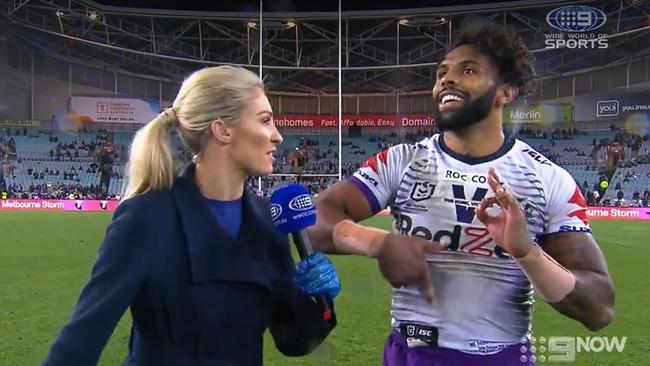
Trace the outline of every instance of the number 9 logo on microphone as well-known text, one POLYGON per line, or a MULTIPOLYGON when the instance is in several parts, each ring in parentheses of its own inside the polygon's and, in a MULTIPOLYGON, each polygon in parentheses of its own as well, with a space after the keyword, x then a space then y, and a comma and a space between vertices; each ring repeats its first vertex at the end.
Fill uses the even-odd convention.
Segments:
POLYGON ((310 195, 306 194, 303 194, 292 199, 289 203, 289 208, 296 211, 305 211, 311 209, 315 207, 315 205, 310 195))
POLYGON ((315 224, 316 220, 316 205, 309 191, 303 186, 296 184, 290 184, 274 191, 271 196, 271 204, 270 211, 271 217, 276 227, 282 232, 287 233, 291 233, 315 224))
POLYGON ((282 213, 282 206, 276 203, 273 203, 271 206, 271 216, 273 221, 275 221, 279 218, 282 213))

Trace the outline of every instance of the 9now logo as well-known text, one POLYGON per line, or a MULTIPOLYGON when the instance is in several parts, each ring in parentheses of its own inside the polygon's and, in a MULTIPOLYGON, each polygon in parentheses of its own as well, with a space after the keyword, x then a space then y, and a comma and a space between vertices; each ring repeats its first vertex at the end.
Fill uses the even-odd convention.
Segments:
POLYGON ((589 32, 594 31, 603 26, 607 20, 606 14, 602 11, 596 8, 588 6, 567 6, 563 7, 557 8, 548 13, 546 19, 548 24, 552 27, 561 31, 570 32, 589 32))
POLYGON ((306 194, 302 194, 292 199, 289 203, 289 208, 296 211, 305 211, 311 209, 315 207, 314 203, 310 195, 306 194))
POLYGON ((627 337, 610 337, 594 336, 582 337, 560 336, 553 336, 549 337, 541 337, 537 338, 533 337, 529 340, 525 337, 521 339, 521 345, 520 350, 522 354, 519 360, 523 363, 529 360, 540 363, 548 361, 552 363, 569 362, 575 362, 579 353, 622 353, 625 348, 627 337))

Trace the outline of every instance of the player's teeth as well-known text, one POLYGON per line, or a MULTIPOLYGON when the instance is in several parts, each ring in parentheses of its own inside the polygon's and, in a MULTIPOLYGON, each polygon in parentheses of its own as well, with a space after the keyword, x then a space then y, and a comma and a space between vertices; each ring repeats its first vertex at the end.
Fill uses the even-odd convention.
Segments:
POLYGON ((461 99, 461 98, 455 95, 446 95, 442 98, 442 102, 445 103, 446 103, 449 101, 460 101, 461 99))

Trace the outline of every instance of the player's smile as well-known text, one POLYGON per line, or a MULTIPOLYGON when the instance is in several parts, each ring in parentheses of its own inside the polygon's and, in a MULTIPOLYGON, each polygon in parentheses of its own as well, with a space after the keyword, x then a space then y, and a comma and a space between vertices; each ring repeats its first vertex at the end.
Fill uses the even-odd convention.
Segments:
POLYGON ((456 89, 450 88, 444 88, 442 92, 440 92, 437 98, 438 102, 438 108, 441 112, 450 109, 459 107, 465 104, 465 102, 468 97, 466 93, 461 92, 456 89))

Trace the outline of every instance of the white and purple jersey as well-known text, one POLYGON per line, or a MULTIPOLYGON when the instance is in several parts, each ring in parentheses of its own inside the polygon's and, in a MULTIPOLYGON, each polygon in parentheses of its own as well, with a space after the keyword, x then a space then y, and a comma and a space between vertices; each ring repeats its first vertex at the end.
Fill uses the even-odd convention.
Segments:
POLYGON ((519 343, 530 331, 534 290, 516 262, 492 240, 485 227, 475 216, 475 209, 483 198, 492 194, 487 182, 488 168, 493 167, 506 187, 515 197, 525 212, 531 237, 537 240, 544 235, 559 232, 591 232, 586 215, 585 202, 573 178, 562 168, 547 159, 524 142, 508 138, 500 150, 489 156, 480 158, 469 158, 453 152, 445 145, 441 135, 435 135, 417 143, 394 146, 370 158, 350 179, 365 195, 375 213, 390 206, 393 218, 394 232, 407 235, 419 236, 429 240, 439 240, 445 236, 450 244, 447 251, 427 255, 435 293, 434 305, 428 304, 415 286, 395 289, 392 304, 392 323, 396 328, 403 320, 437 327, 439 332, 438 346, 478 354, 490 354, 498 352, 508 345, 519 343))

